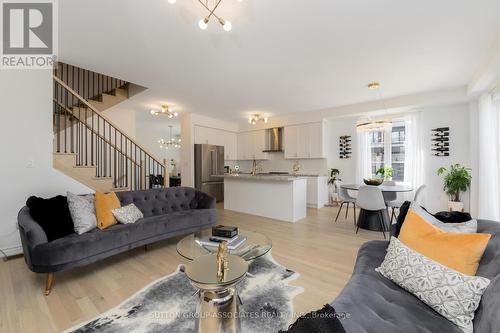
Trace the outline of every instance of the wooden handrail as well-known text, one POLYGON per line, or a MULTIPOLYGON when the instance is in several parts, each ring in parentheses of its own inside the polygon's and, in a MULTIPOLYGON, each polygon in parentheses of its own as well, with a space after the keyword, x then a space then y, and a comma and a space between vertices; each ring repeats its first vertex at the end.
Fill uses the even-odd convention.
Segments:
POLYGON ((68 108, 64 105, 59 102, 54 98, 53 101, 59 106, 64 109, 64 111, 69 113, 70 114, 79 121, 89 130, 98 137, 105 142, 111 147, 113 148, 128 159, 130 161, 137 166, 140 166, 140 163, 139 163, 130 157, 129 157, 127 152, 124 153, 124 152, 109 140, 105 138, 98 132, 86 123, 86 121, 82 121, 79 117, 75 115, 73 111, 68 108))
POLYGON ((164 164, 160 160, 156 159, 153 154, 144 147, 139 144, 133 139, 126 134, 121 131, 117 125, 106 116, 100 112, 87 101, 83 98, 75 91, 60 79, 57 76, 53 75, 53 80, 59 84, 73 95, 88 108, 102 118, 107 122, 118 132, 126 138, 132 142, 141 150, 153 160, 160 165, 164 164))

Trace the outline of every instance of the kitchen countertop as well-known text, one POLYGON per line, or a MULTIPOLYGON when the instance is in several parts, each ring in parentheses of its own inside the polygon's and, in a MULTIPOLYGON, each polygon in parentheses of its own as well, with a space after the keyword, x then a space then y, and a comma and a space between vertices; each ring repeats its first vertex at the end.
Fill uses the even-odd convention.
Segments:
POLYGON ((301 179, 305 179, 308 177, 296 175, 298 176, 290 175, 276 175, 262 174, 258 174, 254 176, 250 174, 245 174, 241 173, 239 174, 226 174, 225 173, 224 178, 230 179, 249 180, 269 181, 278 182, 289 182, 301 179))

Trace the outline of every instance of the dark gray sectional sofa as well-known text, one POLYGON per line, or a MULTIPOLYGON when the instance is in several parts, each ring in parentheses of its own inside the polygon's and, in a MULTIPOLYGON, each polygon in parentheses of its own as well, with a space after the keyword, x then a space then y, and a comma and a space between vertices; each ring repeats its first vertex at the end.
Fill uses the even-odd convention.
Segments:
MULTIPOLYGON (((463 333, 459 328, 433 310, 418 299, 374 270, 380 265, 385 257, 388 241, 371 241, 364 244, 360 249, 353 274, 349 282, 340 294, 331 304, 339 314, 343 312, 350 314, 350 318, 343 319, 342 324, 347 332, 357 333, 370 332, 398 333, 402 332, 409 333, 417 332, 422 333, 463 333)), ((491 284, 483 295, 480 306, 476 312, 474 322, 474 333, 489 333, 500 332, 500 223, 490 221, 478 220, 478 233, 489 233, 493 235, 481 260, 477 275, 490 279, 491 284)))
MULTIPOLYGON (((192 188, 182 187, 138 191, 116 192, 122 206, 133 203, 144 213, 144 218, 132 224, 119 224, 112 226, 105 230, 95 229, 82 235, 74 234, 49 242, 42 228, 31 218, 28 207, 22 208, 18 216, 18 224, 26 263, 33 272, 40 273, 51 273, 76 267, 86 265, 122 252, 158 241, 208 228, 216 223, 215 199, 209 195, 192 188)), ((47 282, 46 295, 50 292, 53 276, 50 274, 47 282)))

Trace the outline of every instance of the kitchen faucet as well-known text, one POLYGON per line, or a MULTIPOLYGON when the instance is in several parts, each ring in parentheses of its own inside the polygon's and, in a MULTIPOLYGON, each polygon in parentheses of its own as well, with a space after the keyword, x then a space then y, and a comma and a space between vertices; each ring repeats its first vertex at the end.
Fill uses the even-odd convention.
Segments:
POLYGON ((252 162, 252 164, 251 175, 254 176, 258 173, 262 171, 262 169, 261 167, 255 159, 255 157, 252 162))

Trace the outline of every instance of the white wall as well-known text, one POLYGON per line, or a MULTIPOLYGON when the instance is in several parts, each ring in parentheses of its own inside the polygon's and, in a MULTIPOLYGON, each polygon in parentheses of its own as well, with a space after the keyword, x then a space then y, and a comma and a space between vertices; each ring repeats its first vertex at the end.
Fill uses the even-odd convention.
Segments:
POLYGON ((327 152, 328 160, 328 169, 333 168, 337 168, 340 172, 339 178, 345 183, 356 183, 356 166, 357 152, 356 145, 357 147, 356 127, 357 117, 343 117, 328 121, 329 135, 327 141, 332 144, 327 152), (350 159, 339 159, 339 140, 340 136, 345 136, 350 135, 352 140, 351 144, 352 152, 350 159))
MULTIPOLYGON (((442 179, 435 173, 440 166, 448 167, 456 162, 468 167, 471 167, 470 150, 469 104, 454 105, 426 107, 420 108, 421 114, 421 142, 424 152, 424 182, 427 186, 423 203, 429 210, 435 212, 447 209, 448 198, 442 190, 442 179), (432 156, 431 149, 431 128, 450 126, 450 157, 440 157, 432 156)), ((362 180, 356 179, 356 161, 357 157, 356 132, 355 126, 358 117, 342 117, 329 120, 330 132, 330 142, 334 143, 329 152, 328 168, 337 168, 341 171, 340 178, 347 183, 358 183, 362 180), (351 135, 353 139, 352 146, 353 153, 351 159, 339 159, 338 154, 338 140, 341 135, 351 135)), ((465 193, 462 198, 465 204, 465 209, 469 210, 469 193, 465 193)))
MULTIPOLYGON (((428 136, 422 138, 422 144, 425 158, 424 163, 425 174, 424 179, 427 186, 424 203, 431 211, 446 210, 448 199, 442 188, 443 184, 442 178, 436 174, 437 169, 441 167, 448 167, 452 164, 459 163, 467 167, 471 167, 470 152, 470 143, 469 108, 467 104, 444 107, 433 107, 424 109, 422 113, 422 131, 428 136), (450 127, 450 157, 440 157, 432 156, 431 152, 430 135, 430 130, 434 128, 448 126, 450 127)), ((469 205, 470 203, 469 192, 462 195, 462 200, 465 204, 465 210, 469 212, 469 205)))
POLYGON ((136 112, 132 109, 127 108, 123 108, 120 103, 104 111, 103 114, 119 129, 129 136, 130 138, 135 139, 136 137, 136 127, 137 129, 136 120, 136 112))
POLYGON ((28 197, 32 195, 47 197, 65 193, 69 191, 77 193, 87 193, 92 191, 56 170, 52 168, 53 137, 52 120, 52 71, 32 70, 2 70, 0 76, 0 109, 4 118, 0 125, 0 154, 3 158, 0 167, 1 186, 0 191, 0 210, 2 214, 0 221, 0 248, 9 255, 22 252, 17 227, 17 213, 24 205, 28 197))
MULTIPOLYGON (((138 114, 135 131, 135 138, 138 143, 152 153, 154 157, 161 161, 165 158, 169 160, 174 159, 177 166, 177 171, 181 173, 181 167, 180 163, 181 159, 181 149, 177 148, 161 149, 158 143, 158 140, 163 139, 169 139, 170 133, 169 125, 173 126, 172 131, 172 135, 175 139, 180 133, 180 122, 177 120, 172 120, 165 117, 160 118, 158 117, 154 117, 148 113, 146 117, 138 114)), ((170 171, 173 172, 172 165, 170 171)))

